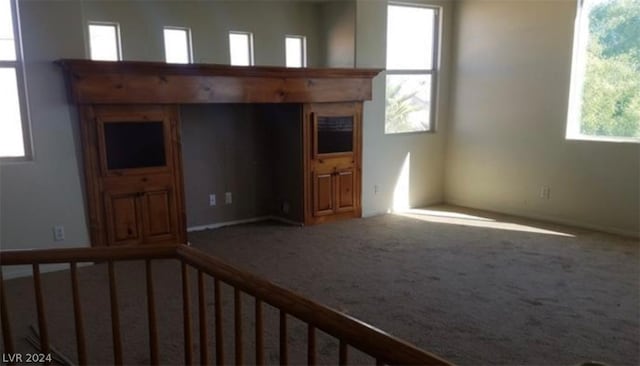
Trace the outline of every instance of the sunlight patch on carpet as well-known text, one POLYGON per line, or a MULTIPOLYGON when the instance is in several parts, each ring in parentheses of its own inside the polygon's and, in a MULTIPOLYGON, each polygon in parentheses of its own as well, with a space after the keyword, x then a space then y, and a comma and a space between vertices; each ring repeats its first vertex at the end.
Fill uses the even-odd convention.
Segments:
POLYGON ((493 229, 526 232, 561 236, 574 237, 574 235, 533 226, 500 221, 490 218, 454 212, 437 210, 423 209, 410 209, 400 212, 395 212, 396 215, 407 217, 429 222, 469 226, 493 229))

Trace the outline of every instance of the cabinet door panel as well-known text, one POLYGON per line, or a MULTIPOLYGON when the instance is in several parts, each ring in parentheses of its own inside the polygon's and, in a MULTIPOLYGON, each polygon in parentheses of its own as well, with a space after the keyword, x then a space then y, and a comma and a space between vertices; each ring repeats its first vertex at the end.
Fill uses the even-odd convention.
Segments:
POLYGON ((354 210, 355 206, 355 180, 353 167, 348 169, 338 170, 336 173, 336 212, 345 212, 354 210))
POLYGON ((173 193, 171 189, 162 190, 147 192, 142 196, 142 212, 144 228, 144 240, 149 242, 154 241, 169 240, 175 238, 176 226, 173 219, 175 215, 175 211, 173 199, 173 193))
POLYGON ((109 193, 105 194, 105 208, 107 219, 107 233, 109 245, 117 245, 136 244, 141 242, 140 214, 138 204, 138 193, 134 192, 126 193, 109 193))
POLYGON ((313 193, 314 204, 313 211, 314 216, 328 215, 334 213, 334 190, 332 177, 332 173, 314 173, 313 182, 314 186, 313 193))

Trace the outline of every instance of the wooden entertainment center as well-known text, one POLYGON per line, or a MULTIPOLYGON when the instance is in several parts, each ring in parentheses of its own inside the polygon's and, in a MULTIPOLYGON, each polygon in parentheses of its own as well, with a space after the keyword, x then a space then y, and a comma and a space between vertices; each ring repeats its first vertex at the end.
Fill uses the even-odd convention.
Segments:
POLYGON ((78 106, 80 122, 90 233, 93 246, 186 243, 186 221, 182 159, 180 105, 218 103, 300 104, 303 186, 301 198, 304 216, 300 219, 307 225, 361 216, 362 122, 362 102, 371 99, 371 79, 381 71, 377 69, 322 69, 267 67, 240 67, 197 64, 183 65, 149 62, 109 62, 82 60, 59 60, 67 78, 71 102, 78 106))

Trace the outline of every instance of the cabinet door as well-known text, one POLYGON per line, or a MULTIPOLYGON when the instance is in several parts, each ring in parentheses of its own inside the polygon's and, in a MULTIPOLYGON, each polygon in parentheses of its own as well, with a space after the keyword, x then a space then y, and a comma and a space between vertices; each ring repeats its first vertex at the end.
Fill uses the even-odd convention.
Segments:
POLYGON ((334 210, 334 196, 335 198, 333 181, 331 172, 322 173, 314 172, 313 177, 313 215, 316 216, 328 215, 333 214, 334 210))
POLYGON ((161 241, 168 241, 176 239, 176 224, 175 220, 176 214, 173 191, 171 188, 145 192, 141 197, 143 231, 143 235, 146 243, 161 241))
POLYGON ((336 188, 336 212, 342 212, 353 211, 355 208, 355 182, 354 169, 352 168, 338 169, 335 174, 336 188))
POLYGON ((138 199, 139 193, 135 192, 115 193, 109 192, 105 194, 105 210, 106 216, 108 245, 118 245, 137 244, 142 241, 142 237, 140 219, 140 212, 138 199))

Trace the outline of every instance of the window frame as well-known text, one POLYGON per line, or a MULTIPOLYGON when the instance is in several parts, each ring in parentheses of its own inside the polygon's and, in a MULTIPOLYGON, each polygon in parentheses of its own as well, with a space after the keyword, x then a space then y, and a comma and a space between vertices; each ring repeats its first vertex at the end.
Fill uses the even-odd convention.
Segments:
POLYGON ((640 144, 640 138, 620 136, 611 136, 589 135, 581 133, 583 95, 588 55, 588 40, 589 36, 588 21, 586 18, 590 15, 586 8, 586 4, 587 0, 576 0, 576 14, 574 26, 569 92, 565 137, 565 140, 572 141, 586 141, 607 142, 630 143, 640 144))
POLYGON ((30 161, 34 159, 33 145, 30 120, 30 114, 27 89, 27 82, 24 67, 24 59, 22 43, 22 38, 19 14, 19 3, 15 0, 9 0, 12 21, 15 53, 15 60, 0 60, 0 68, 11 68, 15 70, 20 113, 24 155, 20 156, 0 156, 0 163, 6 163, 30 161))
POLYGON ((286 34, 285 37, 285 67, 296 68, 306 68, 307 66, 307 41, 306 36, 300 35, 296 35, 286 34), (301 66, 288 66, 286 63, 286 57, 287 49, 286 51, 287 39, 290 39, 289 38, 293 39, 297 39, 301 40, 301 51, 300 49, 301 55, 301 66))
MULTIPOLYGON (((186 64, 190 64, 194 63, 193 45, 192 40, 192 33, 191 28, 187 27, 175 26, 163 26, 163 43, 165 58, 165 62, 168 63, 167 59, 167 55, 166 40, 164 32, 166 30, 178 30, 186 32, 187 44, 187 48, 188 60, 186 64)), ((183 64, 181 63, 173 63, 176 64, 183 64)))
POLYGON ((438 5, 397 2, 391 1, 387 3, 387 28, 389 20, 388 11, 390 6, 396 6, 410 8, 430 9, 434 11, 433 37, 432 62, 431 69, 390 69, 386 67, 386 51, 385 54, 385 112, 384 135, 399 135, 419 133, 435 133, 437 129, 439 79, 440 65, 442 23, 443 15, 442 17, 443 7, 438 5), (398 132, 387 132, 386 114, 387 110, 386 105, 386 75, 431 75, 431 84, 430 93, 431 95, 429 117, 430 119, 429 128, 425 130, 398 132))
POLYGON ((95 61, 110 62, 114 62, 123 61, 122 42, 120 26, 119 22, 107 21, 93 21, 89 20, 91 21, 87 21, 87 46, 88 55, 87 55, 89 59, 95 61), (92 46, 91 43, 91 33, 90 29, 91 25, 104 26, 111 26, 115 28, 116 42, 117 60, 114 61, 110 60, 95 60, 92 58, 91 51, 92 46))
POLYGON ((229 39, 229 63, 231 66, 248 67, 255 66, 254 53, 254 37, 252 32, 244 31, 228 31, 229 39), (230 36, 233 34, 244 35, 248 36, 248 47, 249 65, 232 65, 231 44, 231 40, 230 36))

